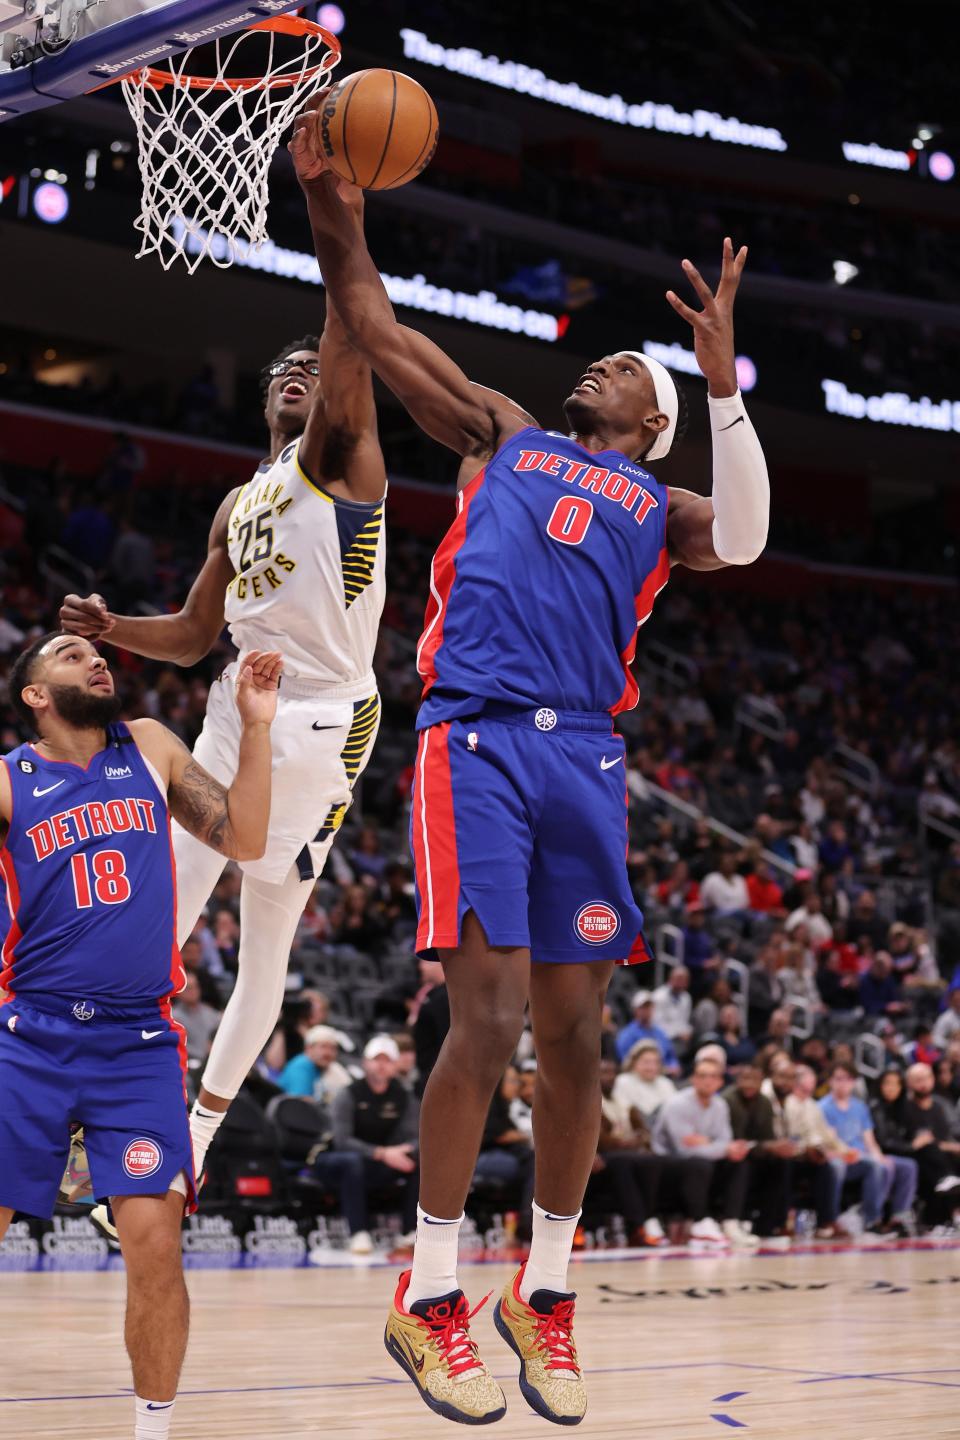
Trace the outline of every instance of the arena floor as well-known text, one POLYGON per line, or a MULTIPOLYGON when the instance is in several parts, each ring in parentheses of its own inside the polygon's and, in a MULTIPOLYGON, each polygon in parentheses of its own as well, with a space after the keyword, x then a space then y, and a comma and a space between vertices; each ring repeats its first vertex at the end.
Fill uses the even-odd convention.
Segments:
MULTIPOLYGON (((578 1338, 589 1379, 589 1412, 579 1434, 612 1437, 643 1434, 663 1440, 702 1440, 741 1428, 772 1439, 903 1440, 903 1436, 956 1437, 960 1428, 960 1369, 956 1341, 960 1247, 900 1247, 753 1257, 605 1257, 574 1262, 573 1279, 580 1296, 578 1338)), ((194 1304, 193 1332, 174 1429, 176 1440, 295 1440, 311 1436, 404 1439, 455 1431, 424 1408, 381 1347, 382 1323, 394 1269, 358 1265, 329 1269, 193 1272, 188 1277, 194 1304)), ((65 1434, 128 1440, 132 1429, 128 1372, 120 1341, 123 1274, 0 1275, 0 1306, 5 1317, 0 1434, 20 1440, 58 1440, 65 1434)), ((494 1332, 489 1304, 475 1320, 475 1331, 507 1393, 510 1410, 495 1432, 504 1440, 544 1433, 545 1423, 528 1410, 517 1390, 514 1365, 494 1332)), ((493 1263, 462 1270, 472 1303, 502 1284, 510 1267, 493 1263)))

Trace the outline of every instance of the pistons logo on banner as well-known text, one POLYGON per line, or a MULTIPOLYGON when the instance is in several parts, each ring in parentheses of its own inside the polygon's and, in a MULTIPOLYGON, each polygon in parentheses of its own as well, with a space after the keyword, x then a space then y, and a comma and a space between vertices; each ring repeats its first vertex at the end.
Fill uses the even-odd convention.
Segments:
POLYGON ((577 912, 574 922, 575 931, 580 939, 589 944, 598 945, 606 943, 615 938, 621 927, 620 916, 614 908, 605 902, 596 901, 585 905, 577 912))
POLYGON ((135 1179, 149 1177, 159 1169, 163 1158, 161 1149, 152 1139, 140 1138, 130 1142, 123 1153, 123 1167, 128 1176, 135 1179))

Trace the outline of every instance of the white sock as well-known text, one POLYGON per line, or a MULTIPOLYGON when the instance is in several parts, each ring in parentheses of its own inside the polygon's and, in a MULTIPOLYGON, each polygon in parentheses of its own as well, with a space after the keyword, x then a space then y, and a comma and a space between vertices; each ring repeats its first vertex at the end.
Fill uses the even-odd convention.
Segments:
POLYGON ((417 1211, 417 1233, 411 1276, 404 1303, 408 1311, 416 1301, 440 1297, 458 1288, 457 1269, 459 1230, 465 1215, 452 1219, 443 1219, 429 1215, 418 1204, 417 1211))
POLYGON ((556 1215, 544 1210, 534 1200, 533 1205, 532 1238, 530 1252, 519 1288, 520 1298, 527 1302, 536 1290, 544 1289, 564 1293, 568 1292, 567 1270, 576 1230, 581 1214, 580 1209, 572 1216, 556 1215))
POLYGON ((175 1401, 167 1402, 148 1401, 136 1395, 135 1399, 136 1413, 136 1421, 134 1440, 167 1440, 169 1433, 175 1401))
POLYGON ((207 1151, 225 1117, 226 1111, 213 1111, 201 1106, 198 1100, 193 1106, 190 1115, 190 1128, 193 1147, 195 1174, 198 1185, 202 1174, 207 1151))

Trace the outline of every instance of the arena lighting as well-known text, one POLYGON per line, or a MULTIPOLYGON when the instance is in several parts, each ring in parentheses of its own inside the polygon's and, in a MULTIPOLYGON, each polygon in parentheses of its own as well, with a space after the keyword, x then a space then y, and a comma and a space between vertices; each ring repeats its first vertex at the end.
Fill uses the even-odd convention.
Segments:
POLYGON ((855 278, 859 273, 859 267, 846 260, 838 259, 833 262, 834 281, 837 285, 841 286, 845 285, 855 278))
POLYGON ((886 392, 882 395, 867 396, 851 390, 841 381, 825 378, 821 381, 826 412, 859 420, 904 426, 909 428, 960 433, 960 400, 952 401, 946 399, 936 402, 925 396, 916 401, 905 393, 886 392))
MULTIPOLYGON (((702 373, 693 350, 687 349, 676 342, 666 343, 645 339, 642 343, 642 352, 677 373, 691 375, 702 378, 702 373)), ((751 358, 745 355, 737 355, 735 362, 738 382, 741 392, 747 393, 756 387, 758 376, 757 368, 751 358)))
POLYGON ((69 198, 67 192, 59 183, 46 182, 36 187, 32 201, 34 211, 39 219, 48 224, 59 224, 65 219, 69 210, 69 198))
POLYGON ((346 18, 340 6, 335 4, 323 4, 318 7, 317 21, 323 28, 336 35, 341 34, 345 28, 346 18))
MULTIPOLYGON (((464 292, 430 284, 421 273, 409 278, 397 277, 381 272, 381 277, 392 303, 423 312, 457 319, 486 328, 523 335, 549 343, 555 343, 565 331, 567 318, 503 303, 492 291, 464 292)), ((236 265, 312 285, 323 286, 323 280, 314 254, 279 247, 269 240, 257 250, 238 240, 234 242, 234 261, 236 265)), ((187 254, 197 254, 209 237, 202 227, 193 227, 184 242, 185 221, 177 218, 172 226, 177 243, 184 243, 187 254)), ((211 242, 211 253, 216 258, 225 258, 227 242, 225 237, 217 236, 211 242)))
POLYGON ((425 33, 403 27, 399 32, 402 40, 404 57, 476 80, 614 123, 638 129, 711 140, 770 151, 786 151, 788 146, 780 131, 773 127, 750 124, 700 108, 691 113, 676 110, 672 105, 648 100, 641 103, 626 102, 620 94, 603 95, 583 89, 577 82, 560 82, 549 78, 540 70, 512 60, 502 61, 496 56, 485 56, 478 50, 466 47, 448 47, 430 41, 425 33))
POLYGON ((944 152, 937 151, 930 153, 928 161, 928 170, 932 177, 938 181, 945 182, 952 180, 956 172, 956 167, 952 158, 944 152))
POLYGON ((909 171, 914 161, 907 151, 886 148, 873 143, 865 144, 849 141, 842 141, 842 152, 847 162, 880 168, 904 171, 909 171))

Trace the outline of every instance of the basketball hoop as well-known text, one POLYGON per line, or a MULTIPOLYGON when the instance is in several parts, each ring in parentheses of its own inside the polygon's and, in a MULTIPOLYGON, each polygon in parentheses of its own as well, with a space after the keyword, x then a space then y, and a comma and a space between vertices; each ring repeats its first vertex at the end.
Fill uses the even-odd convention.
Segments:
POLYGON ((169 69, 148 67, 124 76, 120 84, 137 132, 143 192, 141 212, 134 226, 142 235, 138 258, 156 251, 165 270, 181 257, 192 274, 206 254, 221 269, 234 263, 237 242, 256 249, 266 240, 269 166, 282 134, 306 101, 324 87, 341 56, 339 41, 316 23, 285 14, 258 22, 241 33, 211 42, 214 75, 188 74, 193 48, 169 61, 169 69), (242 64, 261 73, 234 78, 242 64))

